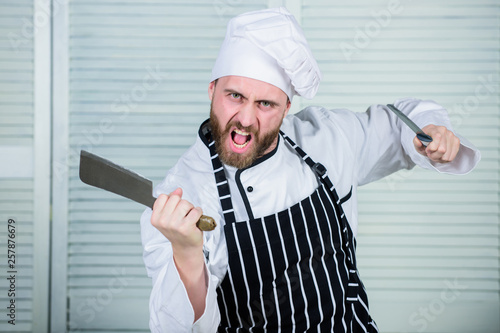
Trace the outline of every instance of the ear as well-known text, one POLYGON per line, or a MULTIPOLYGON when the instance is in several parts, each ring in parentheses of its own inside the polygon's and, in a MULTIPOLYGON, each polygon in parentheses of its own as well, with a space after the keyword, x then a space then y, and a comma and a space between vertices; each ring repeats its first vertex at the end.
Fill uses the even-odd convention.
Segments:
POLYGON ((291 107, 291 102, 289 98, 287 96, 287 102, 286 107, 283 118, 286 117, 291 107))
POLYGON ((209 83, 208 90, 209 99, 212 101, 213 96, 215 89, 215 85, 216 87, 215 81, 213 81, 209 83))

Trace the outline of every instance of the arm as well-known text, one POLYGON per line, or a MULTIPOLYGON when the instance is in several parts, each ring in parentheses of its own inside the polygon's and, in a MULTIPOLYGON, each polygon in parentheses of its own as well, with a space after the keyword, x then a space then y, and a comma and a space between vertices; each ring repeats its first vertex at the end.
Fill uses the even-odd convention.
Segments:
POLYGON ((426 150, 415 137, 415 135, 408 127, 403 124, 402 127, 400 141, 405 150, 410 157, 413 163, 427 169, 433 170, 443 173, 456 174, 454 175, 466 174, 473 170, 480 160, 481 155, 478 149, 470 142, 459 134, 454 131, 448 116, 448 112, 440 105, 432 101, 423 101, 412 99, 401 100, 396 102, 406 109, 405 113, 427 133, 433 137, 433 141, 426 150))
POLYGON ((169 195, 159 195, 154 207, 154 211, 146 209, 141 218, 141 231, 144 250, 144 260, 148 274, 152 278, 153 286, 150 299, 150 328, 152 332, 176 331, 215 332, 220 320, 215 289, 218 283, 218 278, 212 274, 205 263, 203 252, 203 233, 196 228, 192 229, 189 224, 195 224, 201 211, 180 199, 181 191, 177 190, 169 195), (181 208, 174 214, 168 214, 169 210, 181 204, 181 208), (172 217, 178 213, 177 217, 169 220, 169 225, 164 225, 168 215, 172 217), (153 223, 163 230, 174 242, 167 238, 153 223), (187 209, 187 214, 183 217, 181 211, 187 209), (173 222, 181 224, 173 226, 173 222), (189 236, 183 236, 186 231, 189 236))
POLYGON ((207 291, 207 277, 205 273, 205 265, 203 253, 203 237, 202 232, 196 227, 196 223, 202 214, 201 209, 182 199, 182 189, 177 189, 169 195, 161 194, 155 202, 151 219, 151 224, 156 228, 171 242, 172 246, 173 259, 182 281, 185 287, 194 311, 194 321, 198 320, 204 312, 205 306, 205 299, 207 291))
POLYGON ((399 109, 407 115, 428 134, 433 137, 433 142, 425 149, 415 137, 415 133, 383 105, 373 105, 364 113, 355 114, 357 119, 353 126, 358 127, 357 133, 360 138, 352 138, 353 149, 359 162, 358 179, 360 185, 379 179, 402 168, 409 169, 416 165, 441 172, 455 174, 464 174, 470 172, 477 164, 480 158, 480 153, 473 145, 464 138, 453 132, 446 110, 435 102, 412 99, 402 99, 394 103, 399 109))

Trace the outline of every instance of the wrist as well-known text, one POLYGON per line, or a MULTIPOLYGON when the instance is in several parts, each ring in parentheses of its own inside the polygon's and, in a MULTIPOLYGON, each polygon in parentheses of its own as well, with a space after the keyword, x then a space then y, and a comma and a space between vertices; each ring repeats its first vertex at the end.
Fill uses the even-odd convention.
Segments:
POLYGON ((207 292, 208 280, 207 271, 205 267, 205 259, 202 248, 184 248, 180 251, 173 248, 173 259, 180 277, 186 290, 194 312, 194 323, 203 315, 205 308, 205 300, 207 292))
POLYGON ((178 271, 181 276, 182 280, 195 280, 199 278, 201 274, 204 274, 205 262, 204 255, 202 249, 197 248, 177 250, 173 247, 173 259, 178 271))

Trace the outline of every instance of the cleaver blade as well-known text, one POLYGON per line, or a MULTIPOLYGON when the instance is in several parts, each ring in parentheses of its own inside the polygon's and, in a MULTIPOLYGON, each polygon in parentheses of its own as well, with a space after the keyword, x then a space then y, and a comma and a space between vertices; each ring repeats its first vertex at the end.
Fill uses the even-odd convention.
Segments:
MULTIPOLYGON (((119 195, 142 204, 152 209, 156 198, 152 195, 153 189, 153 185, 152 181, 134 172, 101 157, 81 149, 79 172, 79 176, 82 181, 87 184, 119 195)), ((214 229, 216 225, 215 220, 208 216, 202 215, 197 223, 197 227, 203 231, 209 231, 214 229)))

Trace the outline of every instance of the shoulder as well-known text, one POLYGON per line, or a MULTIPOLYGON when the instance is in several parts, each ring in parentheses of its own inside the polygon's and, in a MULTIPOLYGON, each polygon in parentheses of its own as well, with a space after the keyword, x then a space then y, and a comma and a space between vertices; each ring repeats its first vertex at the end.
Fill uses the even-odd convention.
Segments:
POLYGON ((322 163, 328 170, 331 179, 338 185, 350 187, 351 183, 349 175, 352 172, 355 158, 352 146, 352 142, 357 135, 359 126, 354 125, 357 122, 355 113, 345 109, 337 109, 331 110, 320 107, 307 107, 307 108, 295 114, 288 116, 281 127, 282 131, 288 136, 312 158, 316 162, 322 163))
POLYGON ((286 117, 281 128, 283 131, 300 145, 307 145, 310 140, 315 144, 325 140, 337 142, 347 140, 346 133, 351 132, 357 127, 356 125, 359 121, 356 113, 346 109, 327 109, 323 107, 315 106, 309 106, 297 113, 286 117))
POLYGON ((344 123, 356 121, 358 115, 357 113, 347 109, 329 109, 318 106, 309 106, 296 113, 289 115, 285 118, 284 125, 289 127, 291 126, 306 129, 308 128, 315 129, 338 127, 344 123))

